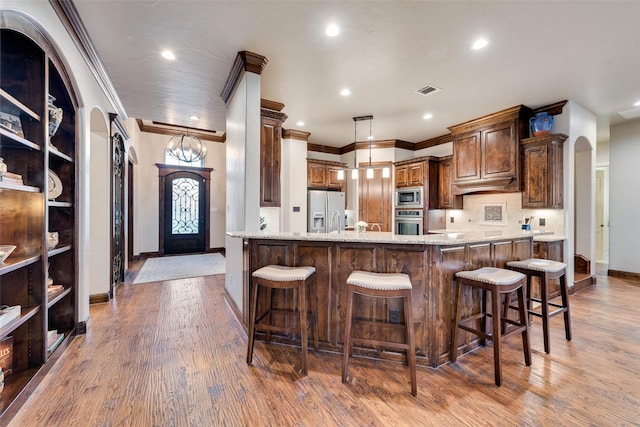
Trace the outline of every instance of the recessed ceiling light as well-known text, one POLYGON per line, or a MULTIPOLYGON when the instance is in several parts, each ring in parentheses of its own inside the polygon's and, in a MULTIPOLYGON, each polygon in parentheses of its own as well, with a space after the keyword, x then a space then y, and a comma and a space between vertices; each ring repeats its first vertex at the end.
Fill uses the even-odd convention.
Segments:
POLYGON ((640 106, 640 100, 636 102, 632 105, 636 106, 640 106))
POLYGON ((482 38, 478 39, 477 39, 472 46, 473 51, 474 50, 478 50, 483 48, 487 46, 488 45, 488 41, 486 39, 482 38))
POLYGON ((198 121, 200 118, 196 115, 192 115, 188 117, 190 118, 190 119, 194 121, 198 121))
POLYGON ((332 23, 327 27, 325 32, 327 36, 331 37, 335 37, 339 34, 340 30, 338 26, 336 24, 332 23))
POLYGON ((349 96, 351 93, 351 91, 347 88, 345 88, 341 90, 340 95, 345 96, 349 96))
POLYGON ((303 126, 305 125, 304 121, 299 121, 295 124, 298 126, 303 126))
POLYGON ((162 51, 161 55, 166 59, 171 60, 175 60, 176 58, 175 54, 172 51, 168 50, 164 50, 166 51, 162 51))
POLYGON ((433 115, 431 113, 427 113, 423 115, 423 119, 428 120, 433 118, 433 115))
POLYGON ((371 135, 367 137, 368 140, 372 140, 375 138, 371 135))

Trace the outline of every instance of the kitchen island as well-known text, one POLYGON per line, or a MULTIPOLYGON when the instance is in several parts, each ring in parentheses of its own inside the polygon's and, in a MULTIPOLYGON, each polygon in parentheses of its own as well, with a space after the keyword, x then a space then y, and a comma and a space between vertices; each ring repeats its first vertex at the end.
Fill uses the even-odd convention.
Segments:
MULTIPOLYGON (((353 270, 360 270, 379 272, 401 272, 409 275, 413 286, 412 305, 418 364, 436 367, 448 361, 452 320, 453 283, 455 272, 489 266, 503 267, 507 261, 531 258, 533 233, 526 231, 509 232, 501 231, 469 232, 411 236, 380 232, 361 233, 347 231, 340 233, 286 233, 228 232, 228 236, 243 239, 244 271, 243 307, 238 307, 243 325, 247 326, 251 291, 251 272, 265 265, 276 264, 292 266, 307 265, 316 267, 317 292, 319 304, 318 315, 321 349, 341 353, 347 305, 346 279, 353 270)), ((356 314, 360 321, 354 332, 360 336, 400 342, 404 340, 403 328, 396 323, 405 319, 401 299, 382 300, 360 296, 356 301, 356 314)), ((353 353, 381 359, 402 360, 403 354, 372 348, 355 348, 353 353)), ((281 309, 293 309, 296 305, 294 294, 282 291, 273 295, 272 305, 281 309)), ((463 295, 465 314, 478 309, 480 302, 480 294, 465 288, 463 295)), ((467 333, 459 333, 458 350, 465 353, 479 345, 476 337, 467 333)), ((271 336, 274 341, 291 342, 292 337, 277 337, 271 336)), ((286 322, 285 318, 273 318, 272 322, 286 322)))

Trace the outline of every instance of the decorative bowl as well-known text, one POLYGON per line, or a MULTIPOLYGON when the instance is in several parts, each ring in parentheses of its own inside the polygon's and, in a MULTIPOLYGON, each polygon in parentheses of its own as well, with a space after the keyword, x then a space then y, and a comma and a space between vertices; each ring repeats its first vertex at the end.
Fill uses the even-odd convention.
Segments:
POLYGON ((0 263, 5 261, 11 253, 15 250, 16 246, 12 245, 0 245, 0 263))

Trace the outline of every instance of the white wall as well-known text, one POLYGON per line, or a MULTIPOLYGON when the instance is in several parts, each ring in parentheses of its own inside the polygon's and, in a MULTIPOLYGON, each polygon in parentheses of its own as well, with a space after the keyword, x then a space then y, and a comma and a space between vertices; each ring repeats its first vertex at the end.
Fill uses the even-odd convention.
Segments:
POLYGON ((640 274, 640 223, 638 219, 640 215, 640 169, 637 164, 640 157, 640 119, 616 125, 611 127, 610 138, 610 174, 609 178, 610 186, 610 238, 609 269, 640 274))
MULTIPOLYGON (((92 227, 92 214, 89 203, 90 187, 90 150, 88 142, 91 138, 91 130, 89 125, 91 121, 91 113, 94 107, 98 107, 103 111, 112 111, 116 110, 110 103, 85 62, 80 52, 48 2, 40 1, 2 0, 2 10, 15 10, 20 11, 32 18, 42 26, 47 37, 53 41, 57 51, 70 76, 74 88, 78 97, 79 107, 77 115, 79 150, 77 161, 79 173, 78 191, 79 197, 79 204, 77 208, 79 227, 77 238, 78 242, 78 277, 77 300, 77 321, 85 322, 89 321, 89 305, 90 285, 97 277, 97 273, 91 270, 90 266, 91 246, 90 231, 92 227)), ((108 198, 110 194, 94 195, 94 198, 108 198)), ((101 255, 107 259, 111 256, 109 250, 101 255)), ((102 250, 95 250, 96 255, 102 250)))
MULTIPOLYGON (((260 76, 246 71, 227 106, 226 129, 226 231, 259 231, 259 222, 260 210, 259 206, 260 128, 260 76)), ((226 260, 225 288, 239 310, 243 311, 243 295, 244 289, 242 239, 225 236, 226 260)))
POLYGON ((93 108, 91 115, 91 137, 89 142, 90 150, 90 193, 88 199, 91 215, 91 227, 89 231, 91 244, 90 251, 90 270, 92 274, 92 279, 89 284, 89 295, 109 294, 112 265, 110 257, 104 257, 105 253, 110 253, 111 241, 111 217, 110 198, 101 196, 110 194, 111 189, 110 156, 110 151, 108 121, 99 109, 93 108))
POLYGON ((287 232, 305 232, 307 228, 307 183, 306 179, 307 167, 307 141, 292 139, 284 139, 282 142, 281 180, 282 200, 282 217, 281 230, 287 232), (298 207, 300 212, 293 212, 293 207, 298 207))
MULTIPOLYGON (((134 119, 129 119, 126 124, 137 153, 138 164, 134 166, 134 197, 135 201, 134 216, 134 255, 159 252, 159 187, 158 168, 156 164, 163 164, 165 159, 165 147, 171 136, 139 131, 131 128, 138 128, 134 119)), ((225 161, 226 153, 225 144, 201 140, 207 146, 208 152, 204 166, 215 169, 210 173, 210 248, 222 248, 225 244, 225 200, 226 196, 225 179, 225 161)))

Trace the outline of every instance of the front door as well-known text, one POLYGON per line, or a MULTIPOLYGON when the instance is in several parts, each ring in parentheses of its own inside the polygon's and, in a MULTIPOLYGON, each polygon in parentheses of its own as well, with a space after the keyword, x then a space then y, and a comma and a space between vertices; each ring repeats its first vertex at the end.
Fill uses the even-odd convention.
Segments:
POLYGON ((200 252, 205 252, 206 217, 205 212, 206 191, 205 178, 195 173, 182 171, 169 174, 165 177, 164 194, 164 254, 176 254, 200 252))

